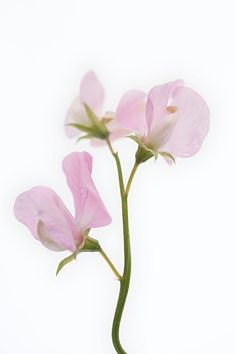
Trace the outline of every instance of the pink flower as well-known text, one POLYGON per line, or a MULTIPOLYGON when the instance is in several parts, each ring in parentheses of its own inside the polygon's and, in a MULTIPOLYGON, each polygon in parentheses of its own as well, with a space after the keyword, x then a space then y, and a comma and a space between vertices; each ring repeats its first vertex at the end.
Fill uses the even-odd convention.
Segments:
POLYGON ((116 113, 116 118, 123 127, 136 134, 134 138, 140 145, 149 151, 155 156, 159 154, 163 155, 168 161, 172 156, 185 157, 189 157, 198 152, 209 129, 209 111, 205 102, 201 96, 190 88, 186 87, 181 79, 176 81, 153 87, 147 96, 144 92, 136 90, 130 91, 123 95, 119 103, 116 113))
POLYGON ((86 133, 86 137, 91 138, 95 141, 95 145, 99 145, 98 139, 105 139, 109 136, 111 141, 127 134, 127 130, 119 126, 117 121, 114 118, 114 112, 104 112, 103 107, 105 96, 104 88, 93 71, 90 71, 84 75, 80 85, 80 93, 73 101, 67 113, 65 124, 65 130, 68 137, 72 138, 80 136, 81 131, 86 133))
POLYGON ((64 158, 62 165, 66 176, 68 185, 72 193, 75 207, 75 217, 73 217, 66 207, 61 199, 52 189, 42 186, 38 186, 19 195, 16 200, 14 208, 14 213, 17 219, 28 227, 35 238, 40 241, 43 245, 51 250, 58 251, 62 251, 67 249, 73 252, 79 247, 83 247, 84 242, 88 232, 91 228, 105 226, 111 222, 111 218, 106 209, 100 197, 91 177, 92 169, 92 156, 86 152, 74 152, 64 158))

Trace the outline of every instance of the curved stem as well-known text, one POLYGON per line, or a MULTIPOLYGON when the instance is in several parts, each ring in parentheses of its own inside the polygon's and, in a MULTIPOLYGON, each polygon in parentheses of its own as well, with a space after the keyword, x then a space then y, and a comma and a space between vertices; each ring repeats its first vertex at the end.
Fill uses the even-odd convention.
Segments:
POLYGON ((126 191, 125 192, 127 196, 128 196, 132 182, 134 177, 139 165, 139 163, 135 162, 135 163, 132 170, 129 178, 128 181, 126 188, 126 191))
POLYGON ((119 281, 123 280, 122 279, 122 277, 118 271, 115 267, 114 265, 106 254, 101 248, 99 251, 99 252, 104 259, 107 263, 119 281))
POLYGON ((122 211, 123 229, 124 251, 124 267, 122 279, 120 281, 120 290, 117 304, 114 317, 112 329, 112 336, 113 344, 118 354, 127 354, 120 343, 120 339, 119 335, 120 327, 121 320, 127 297, 129 289, 131 273, 131 251, 129 230, 128 207, 128 195, 129 191, 133 178, 138 166, 135 166, 132 171, 126 189, 125 189, 123 176, 122 169, 118 153, 114 151, 110 142, 107 138, 107 143, 111 153, 115 159, 118 173, 120 191, 122 211))
POLYGON ((122 280, 120 283, 120 290, 116 309, 114 317, 112 331, 112 335, 113 343, 117 353, 122 354, 127 354, 121 345, 119 335, 121 319, 122 317, 129 289, 131 273, 131 258, 130 239, 129 235, 128 216, 128 212, 127 197, 124 197, 122 204, 123 225, 124 243, 124 268, 122 280))

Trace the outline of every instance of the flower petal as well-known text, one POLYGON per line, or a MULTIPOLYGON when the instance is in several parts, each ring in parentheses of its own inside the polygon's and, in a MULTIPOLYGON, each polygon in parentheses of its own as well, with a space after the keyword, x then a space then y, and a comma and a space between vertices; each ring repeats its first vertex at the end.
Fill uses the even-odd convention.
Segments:
POLYGON ((86 73, 81 82, 80 89, 80 100, 82 103, 86 103, 98 116, 101 115, 102 111, 103 101, 104 103, 105 93, 103 87, 98 79, 96 75, 93 71, 88 71, 90 72, 86 73))
POLYGON ((151 89, 148 95, 146 110, 147 121, 148 131, 150 131, 155 128, 156 124, 166 115, 166 110, 167 106, 172 94, 177 87, 182 86, 183 86, 183 81, 181 80, 177 80, 172 82, 171 82, 161 85, 156 86, 151 89))
POLYGON ((43 186, 33 187, 32 189, 21 194, 17 197, 14 208, 14 213, 17 219, 29 228, 35 238, 41 241, 44 245, 50 249, 59 250, 63 250, 67 249, 73 252, 76 248, 75 240, 77 236, 76 226, 73 218, 58 195, 51 189, 43 186))
POLYGON ((191 89, 186 87, 182 87, 177 89, 170 104, 177 107, 179 114, 179 118, 172 135, 166 146, 169 152, 176 156, 183 157, 189 157, 193 155, 198 152, 209 129, 209 111, 208 107, 202 97, 197 93, 191 89))
POLYGON ((41 220, 39 220, 37 230, 38 238, 43 245, 47 248, 53 251, 61 251, 65 250, 65 248, 60 246, 53 240, 51 238, 44 224, 41 220))
POLYGON ((167 143, 174 131, 176 124, 178 120, 178 112, 176 111, 176 112, 171 114, 165 113, 165 118, 157 122, 155 129, 152 130, 148 135, 145 142, 146 143, 148 147, 157 152, 167 143))
POLYGON ((82 104, 81 105, 80 97, 76 97, 73 101, 67 113, 65 121, 65 129, 66 135, 70 138, 78 137, 80 134, 80 130, 71 126, 70 125, 70 124, 77 123, 84 125, 90 125, 90 122, 88 118, 84 108, 82 104))
MULTIPOLYGON (((122 138, 128 135, 130 131, 131 130, 126 129, 120 125, 116 118, 112 118, 106 125, 109 132, 109 139, 112 141, 122 138)), ((101 139, 93 138, 91 140, 91 145, 94 147, 100 147, 105 145, 106 143, 107 142, 101 139)))
POLYGON ((111 218, 106 209, 100 197, 91 177, 92 167, 92 156, 86 152, 74 152, 63 159, 63 169, 66 176, 68 185, 73 195, 76 213, 77 225, 82 231, 93 227, 105 226, 111 222, 111 218))
POLYGON ((111 141, 113 141, 119 139, 128 135, 129 134, 129 130, 121 126, 117 120, 118 119, 114 119, 110 121, 107 126, 108 130, 109 130, 110 136, 109 136, 111 141))
POLYGON ((118 105, 116 113, 116 118, 120 124, 122 126, 127 129, 131 132, 135 132, 141 135, 145 134, 147 129, 146 121, 145 106, 146 95, 144 92, 137 90, 132 90, 123 95, 118 105))

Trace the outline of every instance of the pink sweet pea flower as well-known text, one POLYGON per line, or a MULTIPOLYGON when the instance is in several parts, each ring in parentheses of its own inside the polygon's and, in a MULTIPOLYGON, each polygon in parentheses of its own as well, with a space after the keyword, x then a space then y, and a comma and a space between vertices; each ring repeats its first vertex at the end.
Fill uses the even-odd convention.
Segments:
POLYGON ((74 152, 64 158, 62 165, 66 176, 68 185, 72 193, 75 207, 75 217, 73 217, 66 207, 61 199, 52 189, 42 186, 38 186, 19 195, 16 200, 14 208, 14 213, 17 219, 28 227, 34 237, 50 250, 58 251, 69 250, 73 252, 83 245, 88 232, 91 228, 105 226, 111 222, 111 218, 106 209, 98 193, 91 176, 92 170, 92 156, 86 152, 74 152))
POLYGON ((80 86, 80 93, 73 101, 66 115, 65 127, 66 135, 70 138, 78 137, 83 130, 87 134, 88 138, 92 138, 94 145, 99 145, 98 138, 104 139, 103 135, 109 135, 110 141, 126 135, 127 131, 123 127, 119 126, 117 121, 114 119, 115 115, 114 112, 104 112, 103 107, 105 96, 104 88, 93 71, 89 71, 83 76, 80 86), (84 104, 86 104, 95 115, 95 127, 89 118, 84 104), (79 125, 85 128, 80 130, 79 125), (78 127, 74 127, 77 123, 78 127), (99 136, 101 131, 101 138, 99 136))
POLYGON ((122 96, 116 112, 116 118, 123 127, 136 134, 135 140, 143 147, 151 152, 155 156, 161 154, 168 160, 173 157, 189 157, 198 152, 209 129, 209 110, 203 98, 197 93, 191 89, 184 86, 183 80, 176 80, 176 81, 153 87, 147 96, 144 92, 136 90, 130 91, 122 96))

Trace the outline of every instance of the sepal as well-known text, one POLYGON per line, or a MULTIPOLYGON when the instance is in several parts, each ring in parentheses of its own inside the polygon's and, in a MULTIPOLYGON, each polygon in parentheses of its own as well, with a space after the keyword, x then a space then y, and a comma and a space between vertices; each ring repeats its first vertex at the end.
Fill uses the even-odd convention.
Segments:
POLYGON ((106 126, 107 122, 105 119, 99 120, 97 116, 96 115, 86 103, 84 103, 84 109, 87 115, 89 121, 88 125, 86 124, 76 123, 78 122, 68 124, 68 125, 81 131, 87 134, 81 138, 83 139, 83 138, 87 139, 92 138, 94 137, 102 140, 106 140, 109 136, 109 132, 106 126))
POLYGON ((98 240, 95 239, 91 237, 87 236, 85 240, 84 244, 80 251, 81 252, 97 252, 101 250, 101 247, 98 241, 98 240))
POLYGON ((136 163, 139 164, 144 162, 148 160, 153 157, 156 159, 157 157, 157 155, 155 151, 149 148, 145 145, 141 139, 141 138, 136 135, 128 135, 130 136, 126 136, 138 144, 138 148, 136 152, 135 159, 136 157, 136 163))
POLYGON ((109 135, 109 132, 106 126, 106 121, 102 120, 99 120, 95 113, 92 110, 85 102, 84 104, 84 108, 86 112, 88 118, 91 124, 91 128, 93 131, 93 133, 94 137, 99 138, 103 140, 107 139, 109 135))
POLYGON ((99 252, 101 249, 99 242, 95 239, 88 236, 85 239, 84 243, 77 248, 75 252, 65 258, 59 263, 56 271, 56 275, 60 274, 59 273, 64 267, 65 266, 75 260, 80 253, 87 252, 99 252))
POLYGON ((76 260, 76 252, 73 253, 67 257, 62 260, 58 265, 56 272, 56 277, 58 274, 62 269, 62 267, 63 269, 65 265, 73 261, 74 260, 76 260))
POLYGON ((157 154, 152 150, 148 148, 143 145, 139 145, 135 155, 136 163, 138 164, 146 162, 148 160, 153 157, 156 159, 157 158, 157 154))
POLYGON ((176 164, 176 160, 175 160, 174 156, 167 152, 165 152, 159 151, 159 153, 170 165, 174 163, 175 164, 176 164))

